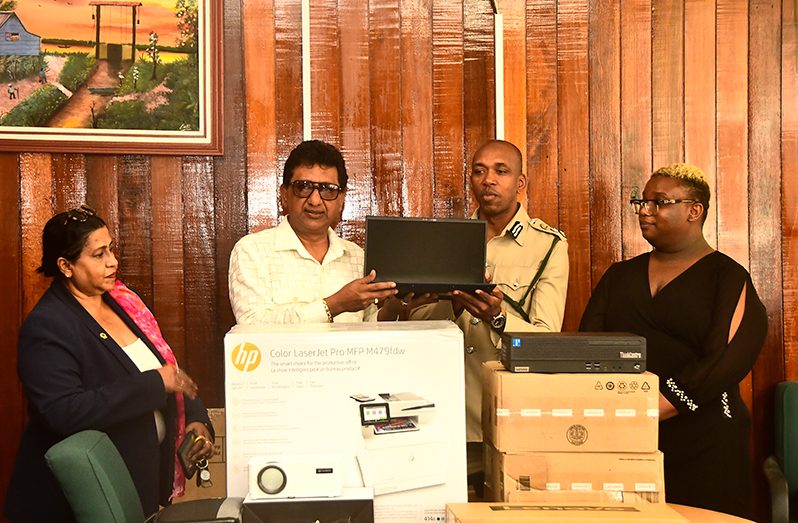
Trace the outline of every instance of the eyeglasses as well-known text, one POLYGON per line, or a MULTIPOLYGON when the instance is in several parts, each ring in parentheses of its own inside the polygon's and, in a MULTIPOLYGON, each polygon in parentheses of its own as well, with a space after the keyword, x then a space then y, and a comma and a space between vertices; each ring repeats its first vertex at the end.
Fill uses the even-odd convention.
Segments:
POLYGON ((75 208, 66 211, 66 215, 64 219, 63 225, 67 225, 71 221, 82 223, 86 221, 90 217, 96 214, 94 210, 84 204, 79 207, 75 208))
POLYGON ((635 214, 639 214, 644 207, 649 214, 654 215, 658 214, 660 207, 681 203, 696 203, 699 201, 695 199, 630 199, 630 203, 635 214))
POLYGON ((294 195, 299 198, 309 198, 315 190, 318 190, 321 199, 329 201, 336 199, 342 191, 341 187, 333 183, 315 182, 308 180, 295 180, 290 183, 291 188, 294 195))

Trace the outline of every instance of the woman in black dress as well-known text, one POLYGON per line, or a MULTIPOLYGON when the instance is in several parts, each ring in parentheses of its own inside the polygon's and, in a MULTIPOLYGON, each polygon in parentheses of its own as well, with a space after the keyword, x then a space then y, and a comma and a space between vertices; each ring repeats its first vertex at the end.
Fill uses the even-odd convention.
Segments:
POLYGON ((643 336, 647 339, 647 368, 660 379, 660 418, 659 449, 664 452, 666 496, 668 502, 700 507, 750 518, 752 514, 751 468, 749 454, 750 415, 739 393, 739 383, 752 368, 764 342, 767 328, 767 316, 747 271, 731 258, 712 249, 704 238, 702 229, 709 205, 709 187, 700 169, 686 164, 674 164, 654 172, 645 187, 642 198, 630 201, 638 216, 642 235, 653 247, 653 251, 610 266, 595 288, 581 320, 580 331, 627 331, 643 336))

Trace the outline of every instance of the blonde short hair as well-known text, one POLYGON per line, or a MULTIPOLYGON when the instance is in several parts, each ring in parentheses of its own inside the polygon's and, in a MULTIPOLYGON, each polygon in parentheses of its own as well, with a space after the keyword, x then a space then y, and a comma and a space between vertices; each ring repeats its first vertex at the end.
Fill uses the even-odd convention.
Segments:
POLYGON ((652 177, 657 176, 661 176, 675 179, 688 189, 691 198, 698 200, 704 207, 701 223, 703 224, 706 219, 709 207, 710 195, 710 190, 709 185, 703 172, 699 167, 685 163, 675 163, 659 168, 652 173, 652 177))

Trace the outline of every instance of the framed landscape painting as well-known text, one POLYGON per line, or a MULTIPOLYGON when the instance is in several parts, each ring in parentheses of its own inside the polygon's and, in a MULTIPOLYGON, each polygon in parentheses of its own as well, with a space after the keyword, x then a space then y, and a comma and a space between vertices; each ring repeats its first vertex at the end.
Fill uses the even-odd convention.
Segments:
POLYGON ((20 152, 26 151, 131 154, 213 155, 222 153, 222 0, 0 0, 0 150, 20 152))

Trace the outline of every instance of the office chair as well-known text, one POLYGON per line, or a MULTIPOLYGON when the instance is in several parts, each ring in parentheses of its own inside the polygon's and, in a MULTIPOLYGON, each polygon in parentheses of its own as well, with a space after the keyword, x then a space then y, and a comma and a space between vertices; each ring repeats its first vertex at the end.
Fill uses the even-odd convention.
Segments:
MULTIPOLYGON (((145 517, 136 488, 126 466, 114 444, 104 432, 86 430, 70 436, 50 448, 45 455, 45 459, 61 487, 79 523, 145 523, 145 517)), ((193 522, 240 523, 242 498, 196 500, 169 506, 146 519, 147 523, 188 523, 193 522)))
POLYGON ((775 421, 775 444, 774 455, 767 458, 763 464, 763 468, 769 484, 771 496, 772 523, 791 523, 798 522, 798 381, 787 381, 776 385, 774 417, 775 421))

